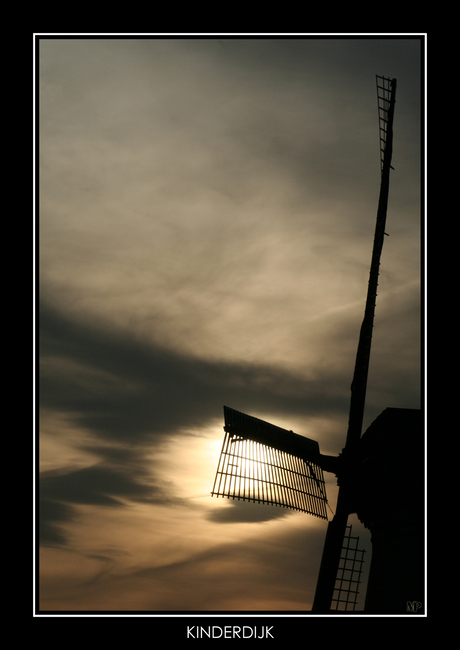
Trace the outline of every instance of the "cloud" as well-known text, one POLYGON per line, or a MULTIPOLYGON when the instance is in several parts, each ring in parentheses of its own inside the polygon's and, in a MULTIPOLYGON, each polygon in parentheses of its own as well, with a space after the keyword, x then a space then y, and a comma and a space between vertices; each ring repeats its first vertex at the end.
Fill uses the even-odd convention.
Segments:
MULTIPOLYGON (((40 491, 44 504, 40 510, 43 537, 50 541, 64 541, 64 535, 57 524, 69 521, 76 512, 74 506, 84 504, 123 507, 125 501, 179 505, 184 502, 178 497, 174 484, 158 477, 156 461, 149 454, 152 445, 159 445, 172 434, 181 433, 186 438, 192 430, 222 419, 222 405, 227 402, 240 408, 271 413, 279 416, 314 415, 333 411, 340 412, 347 407, 347 399, 334 393, 326 380, 314 384, 276 367, 204 361, 131 338, 122 332, 111 331, 72 319, 43 304, 40 311, 40 349, 42 360, 40 379, 40 399, 42 408, 63 413, 76 427, 87 431, 79 444, 75 437, 74 447, 92 459, 89 465, 75 468, 71 465, 43 472, 40 479, 40 491)), ((285 515, 281 510, 259 511, 242 508, 211 515, 216 520, 259 520, 285 515)), ((59 429, 50 436, 60 437, 59 429)))
MULTIPOLYGON (((243 531, 242 527, 248 524, 235 524, 239 530, 226 529, 227 541, 217 541, 212 537, 199 549, 189 542, 170 557, 159 555, 156 538, 152 538, 150 555, 129 557, 113 545, 100 548, 99 552, 65 549, 53 550, 53 558, 58 568, 65 560, 65 571, 61 569, 52 579, 46 575, 41 582, 42 597, 45 608, 66 611, 91 610, 133 610, 149 612, 186 611, 239 611, 250 610, 273 611, 280 610, 309 611, 313 594, 308 585, 314 584, 325 531, 320 527, 300 527, 283 524, 279 527, 243 531)), ((50 549, 44 549, 43 554, 46 562, 50 549)), ((173 537, 169 544, 178 547, 173 537)), ((140 529, 134 528, 135 534, 141 535, 140 529)))
POLYGON ((67 541, 67 537, 61 528, 61 524, 72 521, 76 513, 74 508, 68 504, 53 499, 41 498, 38 508, 39 516, 39 543, 45 545, 64 545, 67 541))
POLYGON ((72 413, 81 424, 104 438, 127 442, 165 435, 182 427, 203 425, 221 416, 222 405, 228 400, 244 407, 250 404, 256 409, 267 409, 271 412, 315 415, 324 411, 341 411, 347 406, 348 394, 335 391, 340 385, 338 377, 320 376, 311 381, 275 366, 207 361, 186 355, 130 337, 125 333, 100 329, 95 325, 83 324, 65 316, 43 304, 40 314, 40 345, 43 364, 40 380, 40 397, 44 407, 58 409, 72 413))
MULTIPOLYGON (((279 418, 314 417, 334 413, 345 415, 348 404, 347 391, 341 397, 337 376, 308 380, 276 367, 205 361, 162 348, 118 332, 75 320, 44 304, 40 311, 40 349, 42 360, 40 379, 40 399, 42 408, 63 413, 73 426, 87 431, 79 444, 75 436, 74 447, 92 460, 83 467, 69 466, 42 472, 40 480, 42 535, 49 542, 64 542, 66 538, 60 524, 69 522, 78 515, 75 507, 82 504, 124 507, 126 502, 146 502, 175 506, 183 504, 173 480, 168 483, 158 473, 158 464, 151 454, 151 445, 160 445, 172 434, 182 433, 185 439, 196 429, 222 419, 222 407, 225 402, 254 414, 267 413, 279 418)), ((212 521, 260 521, 286 516, 283 509, 251 509, 241 505, 209 513, 212 521)), ((58 428, 50 437, 60 438, 58 428)))
POLYGON ((256 504, 244 501, 234 500, 227 500, 229 507, 214 509, 208 513, 207 518, 211 521, 219 523, 241 523, 260 522, 287 517, 290 511, 284 508, 269 506, 261 504, 256 504))
POLYGON ((120 505, 123 499, 157 501, 155 486, 141 483, 139 477, 139 471, 135 474, 128 463, 121 471, 108 467, 97 465, 79 469, 65 473, 48 472, 41 476, 41 494, 46 497, 50 497, 71 503, 97 505, 120 505))

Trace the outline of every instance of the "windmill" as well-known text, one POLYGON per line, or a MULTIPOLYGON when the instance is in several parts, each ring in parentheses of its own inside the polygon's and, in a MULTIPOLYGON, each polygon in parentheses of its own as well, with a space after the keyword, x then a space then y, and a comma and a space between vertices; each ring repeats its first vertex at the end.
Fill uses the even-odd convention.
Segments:
POLYGON ((224 406, 224 440, 211 495, 278 505, 327 519, 327 500, 323 471, 336 474, 339 487, 335 514, 328 523, 312 612, 328 613, 341 601, 356 603, 356 596, 364 553, 357 547, 348 522, 349 515, 354 513, 371 532, 372 560, 364 611, 386 613, 423 613, 423 474, 423 430, 420 410, 386 408, 362 436, 362 431, 381 254, 384 243, 393 142, 393 121, 397 80, 376 75, 380 142, 381 182, 368 287, 351 388, 348 428, 343 451, 337 457, 320 454, 318 442, 224 406))

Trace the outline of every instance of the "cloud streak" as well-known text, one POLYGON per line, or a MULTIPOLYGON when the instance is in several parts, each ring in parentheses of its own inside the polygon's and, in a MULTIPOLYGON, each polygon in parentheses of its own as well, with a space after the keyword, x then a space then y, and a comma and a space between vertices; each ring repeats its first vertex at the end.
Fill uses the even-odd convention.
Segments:
POLYGON ((347 408, 349 391, 345 388, 342 402, 338 401, 337 390, 341 383, 340 378, 327 376, 308 380, 275 366, 209 361, 192 357, 118 334, 74 322, 43 306, 40 317, 41 349, 43 364, 41 379, 41 400, 44 407, 61 409, 75 414, 83 425, 97 431, 100 435, 125 441, 140 440, 147 434, 161 436, 179 427, 203 425, 220 416, 224 396, 245 406, 251 403, 258 409, 316 415, 326 410, 347 408))

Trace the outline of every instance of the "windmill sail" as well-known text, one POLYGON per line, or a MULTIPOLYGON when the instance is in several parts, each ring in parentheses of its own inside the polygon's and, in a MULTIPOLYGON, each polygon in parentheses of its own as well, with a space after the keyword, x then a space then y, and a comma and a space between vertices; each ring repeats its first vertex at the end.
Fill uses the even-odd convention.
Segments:
POLYGON ((321 467, 311 460, 319 458, 319 445, 315 441, 224 406, 225 424, 225 435, 215 479, 212 495, 275 505, 311 514, 327 520, 325 483, 321 467))
POLYGON ((358 441, 361 436, 373 329, 378 284, 380 261, 384 241, 389 191, 389 182, 393 145, 393 122, 396 86, 396 80, 377 76, 377 85, 381 152, 381 183, 370 270, 364 317, 361 327, 354 373, 351 388, 351 401, 346 445, 349 449, 358 441))
POLYGON ((352 536, 352 526, 347 526, 345 535, 343 541, 342 550, 336 580, 331 609, 343 611, 355 611, 358 600, 359 590, 359 586, 361 582, 362 568, 364 561, 365 550, 358 547, 360 537, 352 536))
MULTIPOLYGON (((370 355, 379 273, 380 259, 384 241, 389 189, 389 183, 393 143, 393 123, 396 87, 396 79, 392 79, 376 76, 381 150, 381 182, 367 296, 364 316, 361 328, 352 383, 348 428, 343 457, 344 462, 353 457, 353 451, 361 438, 370 355)), ((314 602, 312 611, 321 612, 330 610, 334 590, 334 586, 339 566, 342 544, 350 511, 349 496, 345 479, 340 486, 334 518, 328 525, 314 602)))

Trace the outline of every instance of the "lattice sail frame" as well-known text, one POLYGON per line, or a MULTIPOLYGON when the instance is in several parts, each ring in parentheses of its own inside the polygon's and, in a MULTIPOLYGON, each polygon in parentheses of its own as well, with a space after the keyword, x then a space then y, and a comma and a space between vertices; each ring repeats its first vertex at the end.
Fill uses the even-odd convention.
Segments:
POLYGON ((331 610, 354 611, 358 603, 359 588, 363 571, 362 568, 364 561, 365 549, 358 549, 359 537, 352 535, 352 526, 348 525, 345 532, 333 596, 331 606, 331 610))
POLYGON ((321 467, 312 461, 304 459, 319 456, 319 446, 317 442, 224 406, 225 422, 225 434, 213 488, 211 495, 275 505, 311 514, 323 519, 327 519, 326 505, 327 501, 324 478, 321 467))
POLYGON ((379 129, 380 137, 380 151, 381 169, 383 172, 384 155, 387 139, 387 135, 389 120, 389 112, 391 99, 391 95, 395 81, 394 79, 376 75, 377 100, 378 104, 379 129))

